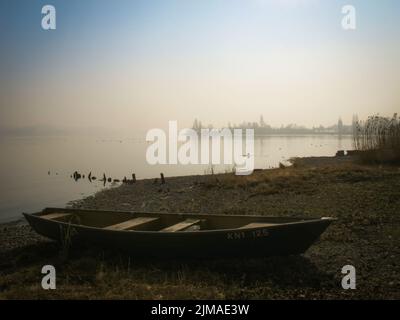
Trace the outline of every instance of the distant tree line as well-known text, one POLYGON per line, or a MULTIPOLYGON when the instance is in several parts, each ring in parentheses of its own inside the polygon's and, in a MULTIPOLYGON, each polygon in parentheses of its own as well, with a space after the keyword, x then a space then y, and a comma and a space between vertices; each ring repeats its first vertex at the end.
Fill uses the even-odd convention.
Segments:
MULTIPOLYGON (((226 128, 232 129, 254 129, 254 133, 259 136, 266 135, 293 134, 293 135, 316 134, 333 134, 344 135, 353 134, 354 130, 354 126, 357 121, 357 115, 353 116, 353 121, 351 125, 347 125, 343 124, 341 117, 336 124, 329 126, 325 127, 321 125, 309 128, 295 124, 289 124, 285 126, 277 127, 273 127, 266 123, 265 124, 262 114, 258 122, 248 122, 244 121, 239 124, 233 124, 229 121, 226 128)), ((205 127, 200 120, 195 119, 193 125, 193 130, 199 131, 206 128, 211 129, 214 127, 210 124, 205 127)))

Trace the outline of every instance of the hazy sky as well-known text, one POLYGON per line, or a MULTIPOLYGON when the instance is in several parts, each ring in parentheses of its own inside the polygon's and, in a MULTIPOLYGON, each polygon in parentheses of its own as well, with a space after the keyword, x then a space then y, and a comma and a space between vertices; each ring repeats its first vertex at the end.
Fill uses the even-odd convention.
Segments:
POLYGON ((373 113, 391 115, 400 109, 400 0, 390 0, 135 0, 120 1, 86 0, 50 0, 42 1, 2 0, 0 4, 0 126, 31 126, 42 125, 147 129, 166 126, 168 120, 178 120, 180 127, 190 126, 195 117, 220 127, 228 122, 257 121, 262 113, 266 122, 274 126, 296 122, 307 126, 333 124, 340 115, 345 122, 350 122, 352 114, 357 113, 361 119, 373 113), (346 4, 353 4, 357 10, 357 31, 344 31, 341 26, 341 7, 346 4), (46 4, 53 4, 57 11, 57 30, 47 31, 41 29, 41 7, 46 4))

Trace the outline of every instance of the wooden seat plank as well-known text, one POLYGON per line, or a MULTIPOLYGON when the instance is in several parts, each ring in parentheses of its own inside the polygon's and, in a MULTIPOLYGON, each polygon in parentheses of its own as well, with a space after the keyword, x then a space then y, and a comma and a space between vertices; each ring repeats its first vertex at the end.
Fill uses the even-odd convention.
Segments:
POLYGON ((165 228, 159 231, 168 232, 173 232, 182 231, 200 222, 202 220, 196 219, 187 219, 183 221, 170 226, 165 228))
POLYGON ((238 228, 239 229, 252 228, 263 227, 267 227, 277 225, 273 223, 266 223, 256 222, 252 222, 254 223, 250 223, 238 228))
POLYGON ((111 230, 123 230, 134 229, 135 227, 142 226, 145 224, 158 220, 160 218, 154 217, 138 217, 123 222, 105 227, 104 229, 111 230))
POLYGON ((53 220, 69 216, 71 216, 71 214, 69 213, 49 213, 51 214, 41 215, 40 217, 45 219, 52 220, 53 220))

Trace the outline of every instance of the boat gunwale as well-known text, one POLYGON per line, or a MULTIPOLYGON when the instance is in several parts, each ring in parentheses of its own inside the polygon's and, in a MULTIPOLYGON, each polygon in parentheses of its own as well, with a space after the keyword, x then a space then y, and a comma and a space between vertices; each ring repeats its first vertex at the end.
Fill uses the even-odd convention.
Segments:
MULTIPOLYGON (((236 228, 222 229, 199 230, 193 231, 175 232, 147 230, 114 230, 91 226, 55 220, 49 220, 44 218, 39 215, 46 211, 57 210, 61 210, 73 212, 75 211, 86 212, 95 212, 97 211, 111 213, 147 214, 162 215, 183 215, 202 216, 229 217, 229 215, 219 214, 215 214, 177 213, 151 212, 123 211, 110 211, 102 210, 78 209, 46 208, 40 212, 32 213, 23 213, 24 217, 29 216, 38 219, 47 223, 53 223, 69 227, 96 230, 104 232, 121 233, 151 234, 168 235, 174 236, 183 235, 198 235, 208 233, 216 234, 220 233, 252 231, 266 229, 275 229, 283 226, 292 225, 314 224, 316 223, 325 221, 330 223, 338 219, 333 217, 309 218, 292 218, 300 221, 296 221, 284 223, 277 223, 276 225, 248 227, 241 229, 236 228)), ((276 217, 256 215, 230 215, 234 217, 261 218, 279 218, 281 217, 276 217)))

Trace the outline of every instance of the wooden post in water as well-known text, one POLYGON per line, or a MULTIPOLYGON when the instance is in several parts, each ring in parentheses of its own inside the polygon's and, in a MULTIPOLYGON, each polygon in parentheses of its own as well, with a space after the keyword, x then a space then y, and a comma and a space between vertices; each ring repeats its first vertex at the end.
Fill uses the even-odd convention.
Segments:
POLYGON ((160 173, 161 179, 161 184, 165 184, 165 179, 163 173, 160 173))
POLYGON ((134 173, 132 175, 132 182, 135 183, 136 181, 136 177, 134 173))

